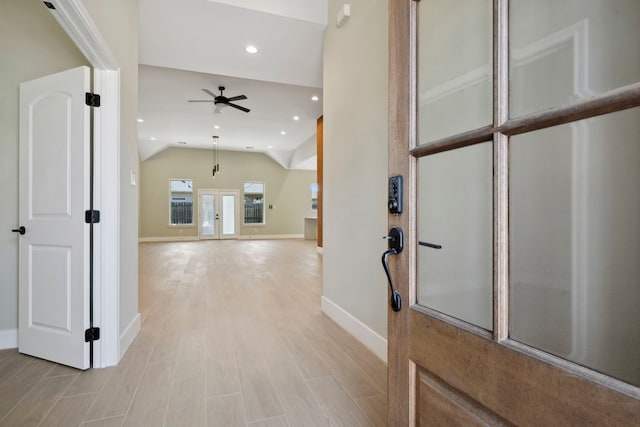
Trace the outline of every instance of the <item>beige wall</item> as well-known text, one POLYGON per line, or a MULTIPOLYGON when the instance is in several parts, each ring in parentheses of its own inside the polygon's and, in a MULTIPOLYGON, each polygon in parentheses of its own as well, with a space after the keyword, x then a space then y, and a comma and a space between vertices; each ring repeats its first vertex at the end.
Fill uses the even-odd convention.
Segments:
POLYGON ((139 176, 139 164, 137 144, 138 76, 138 0, 112 0, 108 1, 84 0, 84 4, 117 60, 120 67, 120 109, 120 216, 119 220, 120 226, 120 333, 124 331, 135 318, 138 313, 138 216, 139 188, 130 185, 130 175, 132 171, 139 176))
POLYGON ((17 276, 18 266, 18 236, 8 231, 18 226, 18 117, 19 99, 18 85, 22 82, 83 65, 89 64, 41 2, 31 1, 0 0, 0 179, 0 261, 0 347, 9 335, 15 333, 18 327, 17 302, 18 282, 17 276))
MULTIPOLYGON (((387 138, 388 18, 388 0, 351 0, 351 16, 340 29, 331 18, 325 33, 324 46, 324 82, 323 89, 324 121, 324 196, 323 225, 324 229, 323 296, 350 314, 382 337, 387 337, 387 282, 379 259, 388 244, 382 238, 387 232, 387 138)), ((329 0, 328 17, 334 17, 344 2, 336 0, 329 0)))
POLYGON ((194 212, 198 210, 197 189, 238 189, 242 200, 243 182, 248 181, 265 182, 265 205, 273 205, 273 209, 266 209, 266 225, 240 226, 240 235, 246 236, 304 234, 304 216, 315 215, 311 208, 311 194, 310 185, 316 181, 316 171, 286 170, 264 154, 227 151, 220 152, 220 163, 221 173, 214 178, 211 173, 212 165, 212 150, 178 148, 169 148, 141 163, 140 185, 141 189, 141 225, 140 238, 175 237, 195 238, 198 233, 197 226, 189 227, 169 227, 169 179, 192 179, 194 183, 194 212))

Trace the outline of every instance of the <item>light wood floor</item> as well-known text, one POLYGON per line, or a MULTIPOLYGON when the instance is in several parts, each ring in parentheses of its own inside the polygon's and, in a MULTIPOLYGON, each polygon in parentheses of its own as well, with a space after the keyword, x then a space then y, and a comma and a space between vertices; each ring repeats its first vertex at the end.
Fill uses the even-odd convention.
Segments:
POLYGON ((0 351, 0 426, 211 426, 382 426, 386 424, 386 366, 374 355, 320 312, 321 278, 321 256, 317 253, 314 242, 298 240, 276 241, 241 240, 140 244, 140 307, 142 330, 119 365, 115 367, 82 372, 7 350, 0 351))

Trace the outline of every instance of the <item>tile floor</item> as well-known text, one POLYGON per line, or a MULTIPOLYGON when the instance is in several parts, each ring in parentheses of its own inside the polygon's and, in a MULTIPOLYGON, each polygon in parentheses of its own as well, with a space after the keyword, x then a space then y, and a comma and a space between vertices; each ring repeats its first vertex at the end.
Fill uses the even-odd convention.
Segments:
POLYGON ((13 350, 0 350, 0 426, 109 426, 271 426, 384 426, 386 422, 386 364, 320 312, 322 256, 316 252, 315 242, 299 240, 237 240, 141 244, 139 256, 141 332, 117 367, 80 371, 20 354, 13 350))

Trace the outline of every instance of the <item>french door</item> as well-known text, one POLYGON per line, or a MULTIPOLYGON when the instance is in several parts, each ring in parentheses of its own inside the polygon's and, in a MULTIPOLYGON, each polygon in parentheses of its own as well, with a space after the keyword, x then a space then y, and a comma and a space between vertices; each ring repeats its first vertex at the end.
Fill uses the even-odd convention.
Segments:
POLYGON ((609 2, 502 0, 389 0, 389 176, 404 176, 403 213, 389 216, 389 225, 405 230, 404 250, 389 260, 392 275, 405 302, 400 312, 389 309, 389 376, 388 425, 636 425, 640 419, 640 266, 640 66, 640 4, 634 1, 609 2))
POLYGON ((199 197, 199 239, 203 240, 212 239, 238 239, 238 208, 239 190, 212 190, 202 189, 198 191, 199 197))

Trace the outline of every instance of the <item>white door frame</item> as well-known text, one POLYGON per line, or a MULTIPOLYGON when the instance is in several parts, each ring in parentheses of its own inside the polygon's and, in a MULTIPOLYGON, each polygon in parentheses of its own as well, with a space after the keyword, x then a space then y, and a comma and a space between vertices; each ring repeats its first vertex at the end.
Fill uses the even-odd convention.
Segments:
POLYGON ((100 223, 94 226, 94 325, 101 328, 100 340, 94 342, 94 367, 104 367, 117 364, 120 360, 119 301, 120 279, 119 275, 120 237, 120 160, 120 74, 118 62, 85 8, 81 0, 49 0, 56 8, 51 13, 91 64, 94 70, 93 91, 101 95, 101 107, 94 110, 94 208, 101 211, 100 223))

